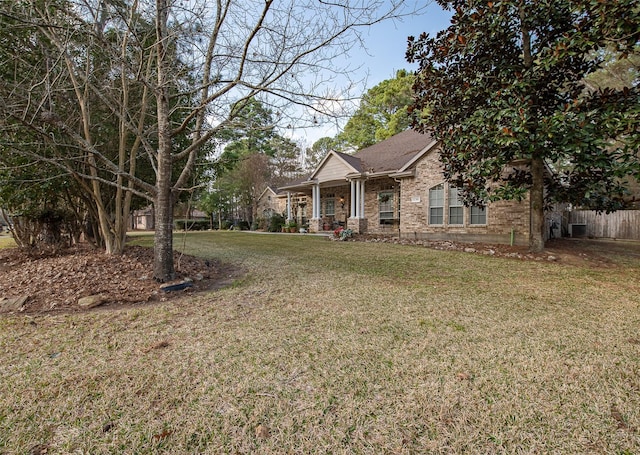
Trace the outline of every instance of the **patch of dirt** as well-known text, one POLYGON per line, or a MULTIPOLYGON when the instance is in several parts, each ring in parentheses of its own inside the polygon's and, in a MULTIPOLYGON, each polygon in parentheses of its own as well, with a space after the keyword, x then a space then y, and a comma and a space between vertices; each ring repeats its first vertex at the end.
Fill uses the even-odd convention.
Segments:
POLYGON ((87 310, 78 304, 79 299, 90 296, 100 296, 101 303, 99 308, 107 307, 118 308, 152 302, 166 301, 199 292, 223 287, 232 283, 239 271, 213 261, 175 253, 174 260, 176 279, 173 283, 179 283, 187 280, 191 286, 179 291, 165 292, 161 289, 161 284, 153 279, 153 249, 129 245, 122 256, 109 255, 86 245, 80 245, 55 256, 33 257, 15 248, 0 249, 0 313, 16 312, 29 314, 47 312, 74 312, 87 310), (2 304, 21 297, 27 297, 26 302, 17 308, 2 304))
POLYGON ((353 237, 353 241, 359 241, 379 243, 390 243, 408 245, 422 246, 438 250, 456 251, 522 260, 557 262, 568 265, 596 267, 617 267, 620 260, 625 258, 640 261, 640 241, 618 241, 611 239, 552 239, 546 243, 544 253, 531 253, 526 246, 517 245, 513 246, 501 244, 468 243, 460 242, 399 239, 395 237, 368 235, 362 235, 353 237))

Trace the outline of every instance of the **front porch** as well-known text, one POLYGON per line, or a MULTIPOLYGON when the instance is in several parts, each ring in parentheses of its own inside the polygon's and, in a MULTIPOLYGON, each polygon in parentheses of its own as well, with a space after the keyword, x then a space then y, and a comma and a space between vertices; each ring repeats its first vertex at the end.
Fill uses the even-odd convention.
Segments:
POLYGON ((310 210, 309 217, 306 222, 309 232, 316 233, 335 230, 339 227, 347 228, 358 234, 372 233, 381 234, 397 233, 399 224, 399 184, 392 179, 386 178, 380 178, 371 180, 359 179, 354 179, 347 182, 311 182, 311 188, 302 186, 286 188, 289 211, 286 216, 292 221, 296 221, 300 212, 297 208, 299 199, 303 197, 307 202, 306 213, 310 210))

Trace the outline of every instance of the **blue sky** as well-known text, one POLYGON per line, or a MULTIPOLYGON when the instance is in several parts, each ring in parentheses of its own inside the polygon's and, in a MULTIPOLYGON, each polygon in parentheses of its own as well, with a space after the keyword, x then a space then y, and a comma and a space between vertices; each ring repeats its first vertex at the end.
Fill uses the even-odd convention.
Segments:
POLYGON ((418 67, 411 65, 405 60, 405 54, 408 36, 419 36, 422 32, 426 32, 433 36, 439 31, 445 29, 449 24, 451 13, 443 10, 434 2, 428 5, 424 14, 407 17, 400 20, 384 22, 371 27, 364 35, 369 55, 362 53, 359 58, 355 57, 354 62, 361 59, 364 67, 369 69, 370 74, 366 88, 370 88, 382 81, 393 77, 398 69, 408 69, 413 70, 418 67))
MULTIPOLYGON (((443 10, 433 1, 426 8, 423 14, 406 17, 392 21, 387 21, 374 25, 362 34, 367 50, 355 53, 349 57, 352 68, 359 68, 352 78, 357 80, 366 78, 366 86, 365 91, 386 79, 393 78, 397 70, 402 69, 415 70, 418 66, 409 64, 405 59, 405 54, 408 36, 419 36, 423 31, 433 35, 448 26, 451 13, 443 10)), ((334 136, 338 130, 336 126, 326 125, 322 127, 297 132, 293 134, 309 146, 318 139, 325 136, 334 136)))

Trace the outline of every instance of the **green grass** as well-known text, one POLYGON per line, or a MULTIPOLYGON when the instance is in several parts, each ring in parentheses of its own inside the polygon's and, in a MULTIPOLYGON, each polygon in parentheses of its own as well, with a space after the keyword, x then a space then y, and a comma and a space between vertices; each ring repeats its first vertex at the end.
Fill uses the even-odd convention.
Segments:
MULTIPOLYGON (((50 453, 177 453, 640 453, 640 261, 632 259, 609 268, 588 268, 556 263, 515 260, 387 244, 332 242, 320 237, 234 233, 177 234, 174 247, 245 269, 247 274, 230 287, 190 299, 115 311, 0 319, 0 453, 26 453, 37 444, 46 444, 50 453)), ((136 237, 136 243, 150 244, 151 237, 136 237)))

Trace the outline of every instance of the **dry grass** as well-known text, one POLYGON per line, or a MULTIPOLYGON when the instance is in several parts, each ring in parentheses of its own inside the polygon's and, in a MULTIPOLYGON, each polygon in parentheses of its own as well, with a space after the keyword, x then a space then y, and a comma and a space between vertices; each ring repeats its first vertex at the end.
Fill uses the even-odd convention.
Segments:
POLYGON ((117 311, 96 311, 83 314, 0 319, 0 454, 26 454, 39 445, 52 453, 131 454, 268 453, 640 453, 640 261, 629 260, 611 268, 584 268, 554 263, 521 261, 395 245, 331 242, 317 237, 252 235, 243 233, 197 233, 186 238, 187 250, 245 267, 247 275, 231 287, 189 300, 117 311))
POLYGON ((0 249, 4 248, 13 247, 15 246, 15 243, 13 239, 9 234, 5 233, 0 233, 0 249))

